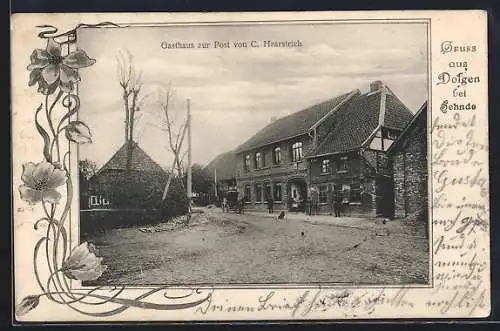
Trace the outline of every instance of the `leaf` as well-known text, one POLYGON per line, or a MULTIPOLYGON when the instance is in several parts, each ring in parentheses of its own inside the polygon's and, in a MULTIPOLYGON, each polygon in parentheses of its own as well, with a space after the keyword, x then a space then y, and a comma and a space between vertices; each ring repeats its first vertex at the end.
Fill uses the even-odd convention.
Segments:
POLYGON ((41 74, 42 70, 39 68, 37 68, 33 70, 30 72, 30 74, 28 86, 32 86, 39 82, 39 81, 41 78, 41 74))
POLYGON ((65 127, 66 135, 67 139, 73 142, 80 144, 92 143, 92 136, 89 128, 84 122, 80 121, 72 121, 65 127))
POLYGON ((38 115, 43 106, 41 103, 40 105, 36 111, 35 116, 35 123, 37 130, 42 137, 44 141, 44 146, 43 153, 45 158, 47 162, 51 163, 50 142, 50 138, 47 132, 40 124, 38 120, 38 115))

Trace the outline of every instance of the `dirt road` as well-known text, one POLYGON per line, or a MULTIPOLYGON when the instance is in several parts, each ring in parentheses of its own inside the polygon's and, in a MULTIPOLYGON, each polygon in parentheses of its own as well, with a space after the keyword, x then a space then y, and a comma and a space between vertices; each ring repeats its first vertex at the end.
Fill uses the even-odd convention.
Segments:
POLYGON ((173 231, 144 233, 135 228, 109 230, 83 239, 94 242, 109 268, 95 284, 125 284, 130 285, 149 284, 283 283, 336 282, 381 284, 424 283, 428 282, 428 249, 426 239, 392 234, 377 237, 372 230, 348 228, 322 224, 312 224, 297 220, 279 221, 265 217, 252 215, 222 214, 219 209, 205 209, 205 213, 193 216, 191 224, 187 227, 173 231))

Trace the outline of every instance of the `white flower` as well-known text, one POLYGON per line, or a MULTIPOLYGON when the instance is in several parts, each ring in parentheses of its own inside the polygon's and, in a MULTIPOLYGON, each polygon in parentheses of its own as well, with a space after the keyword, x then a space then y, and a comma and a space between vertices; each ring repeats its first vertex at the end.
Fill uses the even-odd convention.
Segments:
POLYGON ((103 258, 95 256, 95 246, 86 242, 84 242, 76 247, 68 259, 63 262, 61 270, 68 278, 85 281, 95 280, 98 279, 107 268, 107 266, 101 264, 103 258))
POLYGON ((44 161, 37 164, 30 162, 23 165, 23 173, 21 178, 24 184, 19 186, 21 198, 27 201, 31 204, 33 204, 43 201, 51 203, 56 203, 61 199, 61 194, 54 189, 62 185, 66 182, 67 178, 65 171, 57 168, 49 162, 44 161))
POLYGON ((84 122, 78 121, 72 121, 66 126, 65 131, 66 138, 71 141, 79 144, 92 143, 92 136, 89 128, 84 122))

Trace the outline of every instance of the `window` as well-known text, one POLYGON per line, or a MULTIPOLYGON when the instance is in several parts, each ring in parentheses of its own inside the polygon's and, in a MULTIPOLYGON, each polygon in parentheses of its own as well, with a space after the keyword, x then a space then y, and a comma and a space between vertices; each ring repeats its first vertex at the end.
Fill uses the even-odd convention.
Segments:
POLYGON ((330 160, 328 159, 326 159, 322 161, 321 172, 322 173, 324 174, 329 173, 330 169, 330 160))
POLYGON ((248 153, 245 157, 244 170, 246 171, 250 170, 250 156, 248 153))
POLYGON ((255 168, 258 169, 261 167, 262 161, 262 154, 260 152, 256 152, 258 153, 255 153, 255 168))
POLYGON ((274 164, 280 164, 281 162, 281 152, 280 147, 275 147, 273 151, 273 160, 274 164))
POLYGON ((279 202, 282 201, 282 184, 280 183, 276 183, 274 187, 274 197, 275 201, 279 202))
POLYGON ((334 197, 334 199, 337 200, 341 198, 342 196, 342 185, 334 185, 333 187, 334 193, 333 191, 334 197))
POLYGON ((350 189, 351 189, 350 185, 343 184, 342 187, 342 202, 345 203, 349 203, 350 193, 350 189))
POLYGON ((255 188, 256 194, 255 193, 256 198, 256 202, 262 202, 262 184, 255 184, 255 188))
POLYGON ((292 160, 293 162, 297 162, 302 160, 303 156, 302 142, 297 142, 292 145, 292 160))
POLYGON ((271 184, 270 183, 266 183, 265 185, 265 189, 264 193, 265 193, 264 199, 265 201, 269 201, 270 198, 272 198, 271 184))
POLYGON ((319 187, 319 203, 327 203, 328 199, 328 188, 326 185, 322 185, 320 186, 319 187))
POLYGON ((246 185, 244 188, 244 202, 250 202, 251 200, 251 189, 250 185, 246 185))
POLYGON ((337 171, 340 172, 344 172, 348 170, 348 158, 346 157, 341 157, 338 164, 337 171))
POLYGON ((355 183, 350 185, 350 200, 348 201, 356 203, 357 202, 361 202, 361 190, 360 185, 359 183, 355 183))
POLYGON ((104 198, 101 196, 90 196, 89 199, 89 207, 102 206, 108 206, 110 205, 110 201, 108 199, 104 198))
POLYGON ((383 132, 383 138, 389 139, 396 140, 398 136, 398 131, 390 129, 384 129, 383 132))
POLYGON ((89 200, 90 200, 89 203, 90 206, 88 207, 97 206, 95 205, 100 205, 100 201, 99 203, 98 198, 97 196, 91 196, 89 200))

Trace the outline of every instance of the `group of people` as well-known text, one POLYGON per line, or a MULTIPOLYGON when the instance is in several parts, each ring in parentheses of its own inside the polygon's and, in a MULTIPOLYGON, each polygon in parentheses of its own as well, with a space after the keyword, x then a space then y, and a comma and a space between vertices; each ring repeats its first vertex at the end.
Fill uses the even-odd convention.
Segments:
POLYGON ((243 213, 244 202, 243 199, 239 199, 235 202, 234 202, 232 206, 231 205, 228 199, 224 196, 220 201, 220 205, 223 212, 229 212, 231 208, 240 214, 243 213))
MULTIPOLYGON (((331 214, 333 213, 335 217, 341 217, 343 209, 343 204, 342 197, 337 196, 332 198, 330 202, 331 214)), ((319 200, 308 197, 305 204, 305 210, 308 215, 312 215, 319 210, 319 200)), ((268 213, 272 214, 274 211, 274 201, 271 196, 267 201, 267 205, 268 213)), ((300 204, 300 201, 294 201, 297 205, 300 204)))
MULTIPOLYGON (((333 196, 330 202, 330 215, 333 213, 335 217, 341 217, 343 209, 343 201, 341 196, 333 196)), ((319 210, 319 204, 318 197, 314 196, 307 198, 305 205, 305 211, 308 215, 312 215, 319 210)), ((230 206, 228 199, 224 196, 221 200, 221 208, 223 212, 229 212, 230 206)), ((272 197, 267 198, 267 209, 269 214, 274 213, 274 201, 272 197)), ((239 207, 239 203, 243 204, 243 200, 238 200, 235 207, 239 207)), ((296 201, 294 200, 297 206, 301 203, 297 198, 296 201)), ((242 205, 240 208, 235 208, 241 213, 242 205)))

